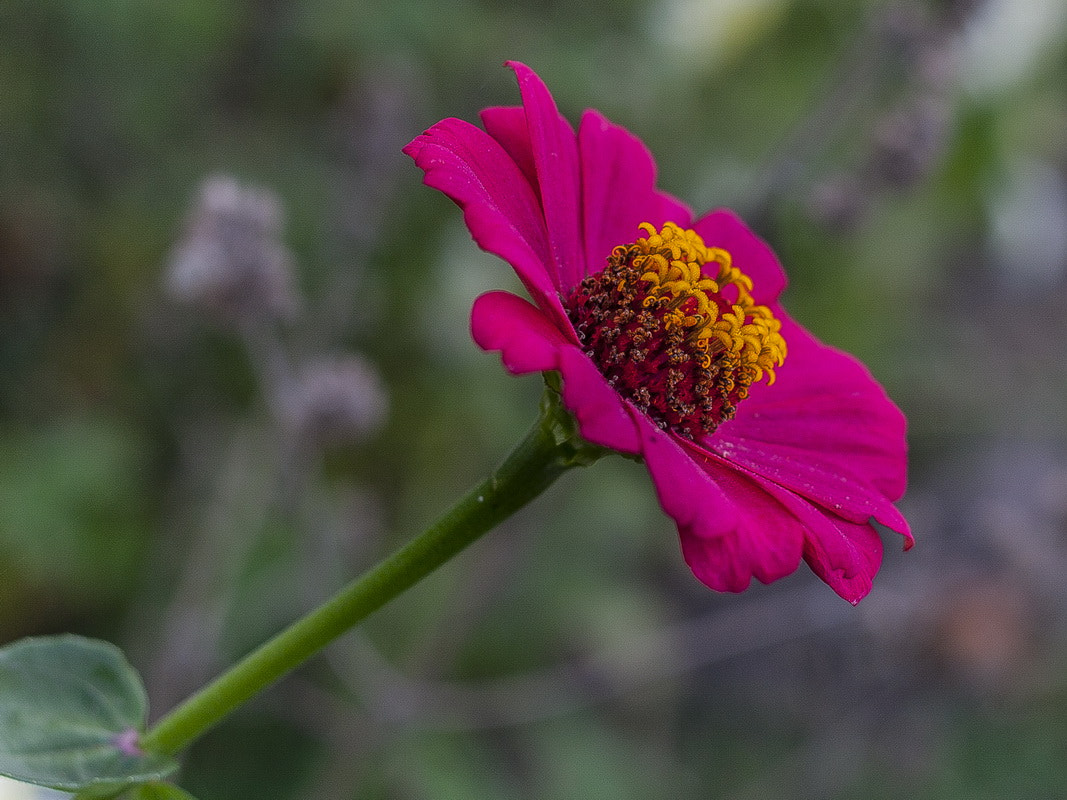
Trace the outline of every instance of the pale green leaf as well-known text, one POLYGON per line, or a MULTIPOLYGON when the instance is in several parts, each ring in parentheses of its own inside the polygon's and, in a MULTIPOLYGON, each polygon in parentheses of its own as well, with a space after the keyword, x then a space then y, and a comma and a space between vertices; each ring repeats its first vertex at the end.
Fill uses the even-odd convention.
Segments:
POLYGON ((147 717, 147 699, 141 680, 118 648, 108 643, 71 635, 23 639, 0 649, 0 774, 29 783, 69 791, 105 791, 165 777, 177 768, 171 758, 139 752, 134 745, 147 717))

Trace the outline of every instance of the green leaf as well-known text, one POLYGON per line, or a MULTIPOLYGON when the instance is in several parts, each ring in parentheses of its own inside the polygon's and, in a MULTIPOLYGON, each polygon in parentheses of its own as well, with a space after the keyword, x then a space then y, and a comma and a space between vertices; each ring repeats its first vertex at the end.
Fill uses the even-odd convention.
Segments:
POLYGON ((71 635, 25 639, 0 649, 0 774, 29 783, 67 791, 116 792, 128 785, 161 779, 178 768, 174 759, 138 751, 135 741, 147 718, 147 699, 141 680, 118 648, 108 643, 71 635))
POLYGON ((197 800, 193 796, 178 787, 171 784, 152 782, 135 787, 130 793, 130 800, 197 800))

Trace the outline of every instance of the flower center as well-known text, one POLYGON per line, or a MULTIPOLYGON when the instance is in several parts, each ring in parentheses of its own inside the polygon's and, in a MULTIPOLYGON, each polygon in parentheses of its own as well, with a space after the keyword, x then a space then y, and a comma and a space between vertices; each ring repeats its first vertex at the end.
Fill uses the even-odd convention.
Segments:
POLYGON ((658 232, 649 222, 639 225, 648 236, 614 249, 604 269, 584 279, 566 300, 566 308, 585 350, 614 388, 663 427, 692 439, 712 433, 720 423, 732 417, 751 385, 766 375, 770 385, 787 354, 786 343, 780 333, 781 324, 767 307, 753 304, 751 279, 732 265, 729 252, 705 245, 698 233, 667 222, 658 232))

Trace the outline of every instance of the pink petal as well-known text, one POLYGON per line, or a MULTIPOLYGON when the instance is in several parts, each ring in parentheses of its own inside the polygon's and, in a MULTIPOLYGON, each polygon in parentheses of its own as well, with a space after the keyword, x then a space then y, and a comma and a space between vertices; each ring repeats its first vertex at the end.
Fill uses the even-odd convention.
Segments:
POLYGON ((609 384, 589 357, 576 346, 570 346, 559 350, 559 367, 562 377, 562 396, 564 404, 575 416, 581 436, 591 442, 621 452, 635 454, 641 451, 641 442, 630 414, 630 406, 609 384))
POLYGON ((498 141, 524 174, 539 200, 540 192, 533 156, 525 110, 520 106, 512 107, 492 107, 484 109, 480 114, 486 132, 498 141))
POLYGON ((764 583, 770 583, 794 572, 799 565, 805 540, 804 526, 772 495, 763 490, 757 481, 712 461, 704 467, 738 509, 739 524, 730 534, 714 539, 682 535, 682 548, 687 562, 701 581, 713 588, 729 591, 741 591, 747 587, 752 576, 764 583))
POLYGON ((865 523, 872 517, 905 536, 907 548, 913 541, 906 521, 892 503, 903 494, 906 476, 905 418, 862 364, 851 357, 821 343, 779 310, 789 351, 773 387, 763 383, 753 386, 749 398, 739 404, 736 418, 724 424, 703 444, 726 459, 810 499, 835 515, 857 523, 865 523))
POLYGON ((514 375, 558 369, 560 349, 569 345, 565 337, 540 310, 524 299, 503 291, 492 291, 477 297, 471 311, 471 334, 478 346, 487 351, 500 351, 503 364, 514 375))
POLYGON ((681 534, 707 538, 723 537, 736 528, 739 522, 737 508, 712 478, 678 443, 674 438, 656 426, 645 414, 630 405, 629 410, 641 436, 641 451, 664 511, 675 520, 681 534))
POLYGON ((882 558, 882 543, 876 531, 867 521, 859 522, 849 521, 812 503, 772 480, 756 474, 750 473, 734 464, 728 464, 727 467, 747 476, 760 485, 766 494, 776 499, 802 525, 804 558, 815 573, 843 598, 854 604, 858 603, 870 590, 882 558))
POLYGON ((477 127, 458 119, 446 119, 432 127, 407 145, 404 150, 425 173, 424 183, 443 192, 462 208, 467 226, 475 240, 482 249, 495 254, 511 264, 527 289, 542 307, 550 308, 558 318, 565 319, 554 283, 545 266, 549 259, 547 236, 538 199, 515 163, 495 140, 477 127))
POLYGON ((823 512, 827 524, 805 540, 804 558, 809 567, 841 597, 854 605, 860 602, 871 590, 874 578, 881 564, 883 547, 879 535, 870 524, 858 524, 845 521, 823 512))
POLYGON ((752 578, 769 583, 795 571, 802 555, 804 530, 795 517, 753 480, 720 464, 716 458, 684 447, 672 436, 662 431, 635 408, 632 413, 641 431, 642 451, 663 508, 677 523, 684 557, 698 579, 715 590, 738 592, 746 589, 752 578))
POLYGON ((549 91, 540 78, 527 65, 510 60, 507 65, 515 71, 528 123, 530 142, 537 174, 551 257, 557 268, 559 292, 566 294, 584 277, 585 271, 580 225, 580 175, 576 136, 569 123, 561 116, 549 91))
POLYGON ((864 523, 873 517, 883 524, 902 533, 908 531, 907 522, 890 501, 850 467, 840 465, 847 462, 847 456, 841 458, 838 464, 824 454, 814 454, 788 447, 728 438, 725 434, 717 438, 711 449, 726 460, 764 477, 820 505, 835 515, 854 522, 864 523))
POLYGON ((877 532, 870 523, 851 522, 815 506, 779 487, 768 485, 768 491, 776 494, 805 527, 804 558, 810 568, 842 598, 855 605, 869 593, 882 560, 883 550, 882 542, 877 532))
POLYGON ((722 248, 731 254, 733 264, 753 280, 753 297, 758 304, 769 305, 775 302, 786 285, 785 274, 772 249, 761 239, 730 209, 719 209, 708 214, 696 222, 693 227, 709 247, 722 248))
POLYGON ((689 206, 671 194, 658 190, 651 202, 648 221, 661 220, 661 222, 653 222, 660 228, 664 222, 674 222, 682 227, 691 227, 693 214, 689 206))
POLYGON ((610 386, 591 360, 537 308, 523 299, 502 290, 479 295, 472 308, 471 331, 475 341, 483 350, 500 352, 505 367, 514 374, 551 370, 559 370, 562 377, 562 396, 564 404, 574 415, 581 435, 590 442, 622 452, 637 453, 640 449, 640 441, 624 400, 610 386))
POLYGON ((804 559, 811 569, 841 597, 854 605, 858 603, 870 592, 882 559, 883 546, 877 531, 869 524, 851 523, 824 513, 827 523, 816 535, 811 535, 805 540, 804 559))
POLYGON ((683 227, 689 227, 691 214, 687 207, 675 199, 659 192, 655 188, 656 168, 650 152, 638 138, 623 128, 611 123, 598 112, 589 109, 583 116, 579 127, 578 142, 581 163, 582 195, 586 274, 601 270, 614 247, 634 241, 641 233, 638 228, 641 222, 650 222, 658 228, 670 220, 683 227))

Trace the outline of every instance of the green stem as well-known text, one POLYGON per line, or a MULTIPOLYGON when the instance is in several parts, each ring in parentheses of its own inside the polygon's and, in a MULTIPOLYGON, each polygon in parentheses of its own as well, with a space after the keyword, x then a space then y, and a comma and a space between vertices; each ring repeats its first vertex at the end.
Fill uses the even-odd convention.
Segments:
POLYGON ((175 755, 257 693, 288 673, 397 595, 406 590, 541 493, 569 468, 590 463, 606 452, 576 438, 572 421, 559 406, 557 393, 548 388, 539 421, 494 474, 473 489, 438 522, 314 610, 274 637, 160 719, 139 741, 144 751, 175 755))

